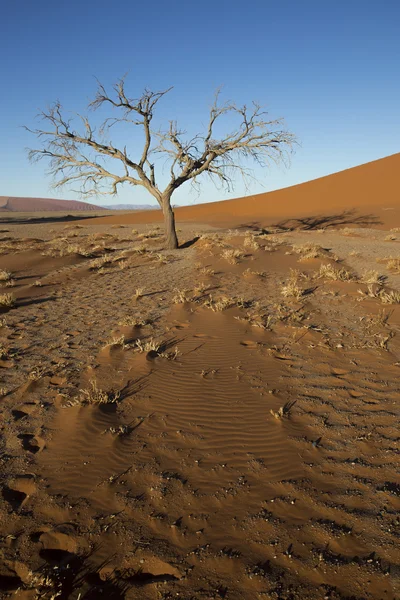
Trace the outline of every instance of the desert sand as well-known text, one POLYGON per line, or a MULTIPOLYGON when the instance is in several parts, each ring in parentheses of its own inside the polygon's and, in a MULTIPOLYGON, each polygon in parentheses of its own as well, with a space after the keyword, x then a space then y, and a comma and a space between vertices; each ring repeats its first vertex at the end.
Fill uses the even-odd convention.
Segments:
POLYGON ((1 319, 0 404, 2 494, 0 498, 1 538, 0 597, 23 599, 229 599, 394 600, 400 596, 399 508, 400 238, 400 203, 398 193, 399 155, 268 195, 177 209, 180 250, 164 251, 158 211, 68 221, 66 217, 2 217, 0 236, 1 319))
POLYGON ((16 197, 0 196, 0 214, 3 212, 26 212, 69 211, 73 212, 78 211, 102 211, 101 207, 86 202, 78 201, 73 201, 57 199, 26 197, 16 197))

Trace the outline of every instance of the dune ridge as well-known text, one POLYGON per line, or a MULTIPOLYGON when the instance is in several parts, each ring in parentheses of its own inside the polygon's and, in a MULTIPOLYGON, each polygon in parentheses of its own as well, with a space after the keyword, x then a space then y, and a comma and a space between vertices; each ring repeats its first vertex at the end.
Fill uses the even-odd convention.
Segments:
MULTIPOLYGON (((354 211, 358 217, 357 225, 370 225, 388 227, 398 226, 400 222, 400 198, 399 189, 400 153, 304 183, 270 192, 222 201, 205 203, 175 208, 177 221, 198 222, 217 226, 234 227, 249 224, 265 226, 281 222, 287 225, 287 219, 295 219, 331 214, 333 210, 339 225, 354 224, 354 214, 343 214, 347 211, 354 211)), ((160 210, 114 215, 100 219, 103 225, 121 223, 126 224, 160 222, 164 219, 160 210)), ((87 220, 85 224, 91 224, 91 220, 87 220)))

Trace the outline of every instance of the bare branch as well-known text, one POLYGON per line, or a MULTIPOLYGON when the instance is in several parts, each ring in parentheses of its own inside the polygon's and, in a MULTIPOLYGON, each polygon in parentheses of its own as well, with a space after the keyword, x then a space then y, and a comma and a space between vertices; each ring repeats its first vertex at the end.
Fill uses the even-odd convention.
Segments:
POLYGON ((162 207, 167 226, 170 232, 169 243, 171 248, 178 247, 171 204, 171 197, 174 191, 188 180, 197 187, 199 177, 206 173, 214 183, 232 191, 238 175, 246 182, 255 179, 248 165, 252 162, 261 167, 267 167, 272 162, 286 162, 296 141, 294 136, 284 128, 283 119, 271 119, 258 103, 240 107, 231 102, 220 103, 220 89, 216 92, 214 100, 210 108, 208 122, 204 132, 187 139, 185 131, 179 128, 176 121, 170 121, 167 129, 155 131, 151 125, 157 104, 172 88, 156 92, 146 89, 139 98, 130 98, 125 91, 125 81, 123 77, 113 87, 110 94, 99 81, 97 92, 89 107, 94 110, 107 105, 118 115, 106 118, 97 130, 87 116, 75 115, 75 119, 66 118, 58 101, 40 116, 46 125, 44 129, 29 129, 42 143, 42 147, 29 152, 30 159, 35 161, 47 159, 55 187, 79 184, 82 195, 116 194, 120 186, 126 183, 146 188, 162 207), (110 129, 119 124, 127 128, 132 126, 141 132, 143 145, 136 161, 130 155, 126 147, 116 147, 110 139, 110 129), (155 165, 153 158, 154 154, 160 154, 166 158, 169 164, 169 179, 163 189, 158 187, 155 165), (233 130, 218 138, 215 133, 216 123, 223 124, 225 118, 238 124, 233 130))

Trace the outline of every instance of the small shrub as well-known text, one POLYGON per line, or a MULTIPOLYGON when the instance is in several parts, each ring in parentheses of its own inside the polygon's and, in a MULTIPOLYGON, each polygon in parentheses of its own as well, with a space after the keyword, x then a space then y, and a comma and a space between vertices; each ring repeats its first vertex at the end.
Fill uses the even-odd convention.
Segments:
POLYGON ((0 281, 4 281, 6 282, 10 280, 11 280, 12 276, 11 272, 10 272, 6 270, 0 270, 0 281))
POLYGON ((298 400, 293 400, 295 401, 289 401, 279 408, 278 411, 273 411, 271 408, 270 413, 277 419, 282 419, 286 417, 287 418, 290 416, 292 408, 293 408, 297 401, 298 400))
POLYGON ((80 399, 81 403, 96 404, 109 404, 118 402, 120 396, 120 392, 118 391, 111 390, 107 392, 99 388, 95 380, 90 380, 89 384, 89 388, 79 391, 81 392, 80 399))
POLYGON ((176 288, 175 290, 175 294, 172 300, 176 304, 189 302, 190 301, 190 297, 188 295, 189 290, 183 290, 176 288))
POLYGON ((244 257, 244 253, 237 249, 226 249, 221 253, 221 257, 228 261, 228 262, 232 264, 236 264, 240 261, 238 260, 244 257))
POLYGON ((11 294, 7 293, 5 294, 1 294, 0 297, 0 306, 7 307, 11 308, 15 306, 15 297, 11 294))
POLYGON ((338 281, 338 280, 343 281, 350 281, 354 279, 353 275, 349 271, 344 268, 338 269, 329 264, 327 265, 321 265, 318 274, 318 278, 324 278, 333 280, 338 281))

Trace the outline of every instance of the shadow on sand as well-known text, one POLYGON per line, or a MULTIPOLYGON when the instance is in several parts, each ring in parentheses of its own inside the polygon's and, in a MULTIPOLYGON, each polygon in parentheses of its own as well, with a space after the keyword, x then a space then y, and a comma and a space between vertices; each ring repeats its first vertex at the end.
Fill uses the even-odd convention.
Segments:
POLYGON ((53 223, 67 223, 77 221, 82 221, 86 219, 101 218, 110 215, 108 214, 98 215, 94 210, 93 214, 72 215, 67 215, 63 214, 58 216, 47 216, 29 217, 25 215, 18 217, 18 213, 9 213, 13 216, 0 216, 0 224, 30 224, 53 223))
MULTIPOLYGON (((271 228, 277 229, 283 231, 292 231, 296 229, 307 230, 312 230, 334 228, 348 226, 369 227, 382 224, 382 222, 376 215, 370 214, 358 214, 355 209, 350 209, 334 214, 323 214, 311 216, 286 219, 272 225, 271 228)), ((238 228, 255 229, 262 229, 261 222, 251 222, 242 225, 238 228)))

